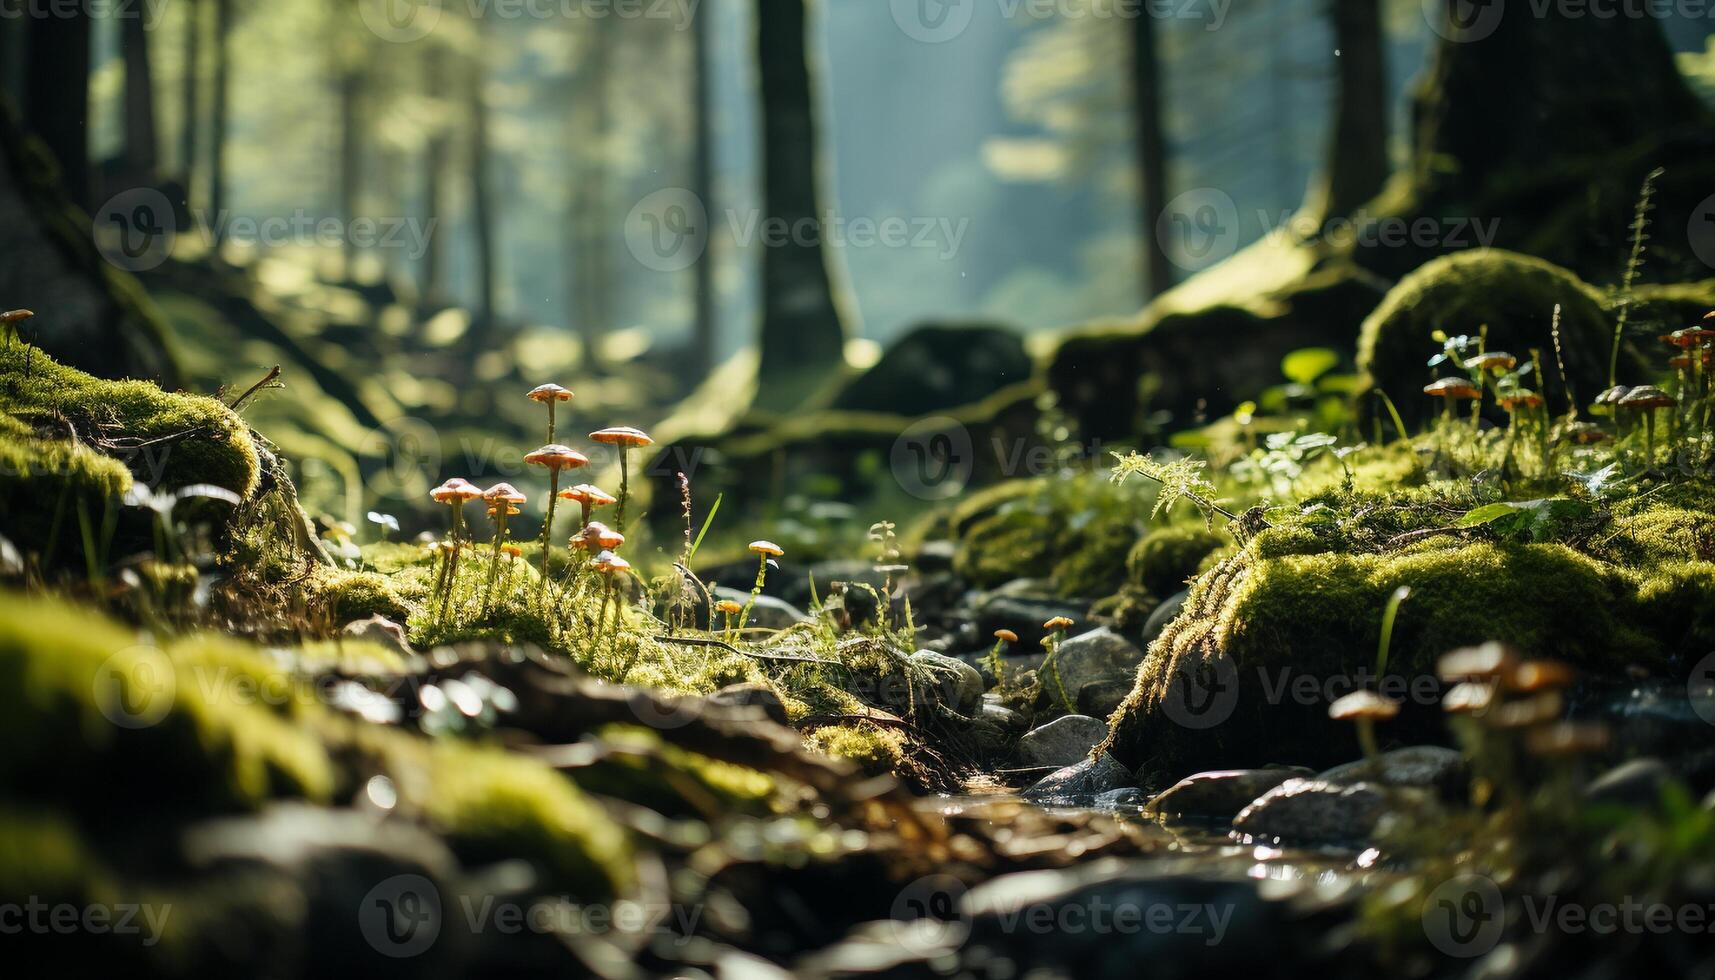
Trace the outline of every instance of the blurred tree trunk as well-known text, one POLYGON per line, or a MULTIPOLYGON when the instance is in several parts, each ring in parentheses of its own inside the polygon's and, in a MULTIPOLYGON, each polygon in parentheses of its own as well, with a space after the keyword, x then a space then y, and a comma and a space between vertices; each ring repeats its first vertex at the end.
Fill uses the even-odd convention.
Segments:
POLYGON ((215 64, 212 82, 213 91, 209 137, 209 208, 213 221, 221 222, 221 215, 226 206, 226 172, 225 147, 229 122, 232 0, 213 0, 215 21, 213 31, 215 64))
POLYGON ((489 111, 486 99, 487 68, 485 47, 480 40, 471 62, 471 76, 468 86, 470 123, 469 128, 469 168, 471 203, 477 267, 477 308, 470 336, 473 350, 485 350, 490 347, 496 325, 496 296, 497 272, 495 217, 489 182, 490 155, 489 136, 489 111))
POLYGON ((16 106, 20 100, 24 78, 23 70, 25 59, 25 22, 20 18, 0 18, 0 93, 9 97, 16 106))
POLYGON ((356 260, 355 237, 350 232, 359 215, 362 202, 363 162, 363 102, 365 86, 364 69, 356 64, 348 63, 340 69, 338 88, 340 139, 338 183, 339 209, 347 228, 342 243, 342 265, 343 275, 348 281, 353 279, 356 260))
POLYGON ((1145 9, 1133 17, 1132 80, 1140 187, 1140 227, 1146 295, 1152 298, 1170 289, 1174 282, 1173 269, 1157 231, 1157 224, 1167 207, 1167 151, 1164 127, 1162 79, 1158 25, 1154 16, 1145 9))
POLYGON ((763 145, 763 233, 787 231, 786 239, 775 247, 763 246, 762 309, 758 403, 771 408, 790 407, 812 391, 825 374, 843 367, 845 332, 835 300, 821 233, 823 212, 817 193, 815 106, 807 46, 807 0, 757 0, 757 55, 759 66, 763 145), (815 230, 807 238, 796 233, 803 227, 815 230))
POLYGON ((143 18, 137 10, 121 17, 122 47, 124 66, 124 119, 125 161, 132 178, 152 182, 158 174, 158 135, 154 99, 154 86, 147 32, 143 18))
POLYGON ((580 70, 581 90, 589 93, 584 105, 572 118, 572 206, 567 225, 567 246, 572 272, 570 306, 583 347, 585 369, 598 373, 604 369, 601 347, 611 314, 612 283, 609 256, 611 139, 612 49, 618 38, 611 18, 591 19, 586 57, 580 70))
MULTIPOLYGON (((696 9, 692 33, 693 124, 695 128, 691 188, 703 204, 706 216, 715 213, 714 198, 713 153, 714 133, 710 67, 713 13, 707 5, 696 9)), ((691 368, 693 380, 699 381, 714 368, 716 355, 717 310, 715 296, 713 238, 708 236, 703 250, 694 266, 694 314, 692 327, 691 368)))
POLYGON ((90 210, 91 171, 88 159, 88 95, 91 60, 91 21, 80 4, 63 10, 64 16, 43 16, 30 21, 27 43, 28 58, 22 107, 26 129, 42 140, 59 165, 62 183, 70 201, 86 210, 90 210))
POLYGON ((1336 112, 1324 172, 1312 186, 1304 210, 1319 222, 1350 214, 1380 193, 1390 174, 1389 141, 1389 91, 1380 0, 1331 0, 1336 51, 1336 112))
POLYGON ((444 48, 432 39, 424 39, 428 45, 424 56, 425 88, 435 109, 424 149, 424 225, 425 233, 420 292, 423 305, 431 308, 442 302, 445 295, 444 253, 441 247, 442 220, 445 204, 445 173, 448 142, 443 101, 447 95, 444 80, 447 59, 444 48))
POLYGON ((187 204, 192 199, 197 168, 198 123, 199 114, 200 47, 204 6, 201 0, 182 0, 186 5, 186 17, 182 43, 184 64, 181 97, 181 122, 178 164, 187 204))

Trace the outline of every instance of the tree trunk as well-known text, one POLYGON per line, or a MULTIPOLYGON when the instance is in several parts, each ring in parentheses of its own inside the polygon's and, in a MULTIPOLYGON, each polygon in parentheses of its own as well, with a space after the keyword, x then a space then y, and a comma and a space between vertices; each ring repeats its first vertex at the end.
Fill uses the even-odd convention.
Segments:
POLYGON ((25 128, 43 141, 59 166, 62 183, 70 201, 87 211, 90 207, 91 173, 88 158, 88 89, 91 59, 91 21, 79 5, 65 10, 65 16, 40 17, 29 22, 27 50, 29 64, 26 70, 23 104, 25 128))
POLYGON ((1174 282, 1173 269, 1157 231, 1157 224, 1167 207, 1167 151, 1164 127, 1162 78, 1156 18, 1146 10, 1133 17, 1132 75, 1139 182, 1140 227, 1146 295, 1152 298, 1170 289, 1174 282))
POLYGON ((589 93, 584 112, 575 115, 572 122, 573 197, 567 228, 571 286, 570 307, 582 342, 585 369, 598 373, 604 369, 600 348, 611 317, 612 282, 610 264, 610 177, 611 103, 613 86, 611 53, 617 37, 610 17, 590 21, 591 36, 587 60, 580 69, 581 89, 589 93))
POLYGON ((229 82, 230 68, 231 0, 214 0, 215 21, 213 31, 215 62, 209 140, 209 208, 213 221, 219 222, 226 205, 226 177, 225 146, 227 135, 230 99, 229 82))
POLYGON ((182 43, 184 62, 181 97, 181 121, 178 164, 188 206, 193 195, 194 183, 197 172, 197 157, 199 106, 200 51, 203 5, 201 0, 184 0, 186 7, 186 19, 182 43))
POLYGON ((154 87, 147 32, 143 18, 134 14, 121 18, 124 68, 124 123, 126 164, 132 178, 152 182, 157 177, 158 159, 158 137, 154 98, 154 87))
POLYGON ((477 265, 477 295, 475 320, 470 336, 476 350, 487 349, 496 325, 496 292, 497 272, 495 218, 489 183, 490 152, 488 129, 488 109, 485 92, 487 75, 484 49, 480 43, 471 65, 472 76, 469 85, 469 146, 472 213, 477 265))
POLYGON ((815 109, 807 47, 807 0, 757 0, 757 35, 763 139, 763 230, 785 229, 785 240, 763 248, 762 309, 758 402, 770 408, 788 408, 810 393, 824 375, 843 366, 845 332, 835 300, 821 233, 823 212, 817 194, 815 109))
POLYGON ((338 92, 340 124, 340 153, 338 179, 339 209, 348 231, 343 237, 343 274, 348 281, 353 279, 356 260, 355 238, 350 231, 359 216, 362 199, 363 164, 362 141, 363 120, 362 103, 364 86, 363 69, 355 66, 347 66, 340 69, 338 92))
MULTIPOLYGON (((696 9, 691 37, 692 57, 694 147, 692 169, 692 189, 703 204, 706 214, 714 214, 713 142, 715 137, 713 128, 710 68, 711 35, 713 15, 707 6, 696 9)), ((692 327, 690 371, 693 381, 699 381, 714 369, 716 354, 717 311, 715 298, 713 241, 711 236, 694 266, 694 313, 692 327)))
POLYGON ((1305 213, 1314 216, 1318 224, 1328 219, 1349 215, 1381 191, 1391 172, 1388 146, 1390 107, 1380 0, 1331 0, 1336 50, 1336 110, 1325 170, 1306 198, 1305 213))
MULTIPOLYGON (((423 166, 425 170, 424 207, 424 224, 425 232, 420 291, 422 305, 432 308, 444 300, 445 293, 444 254, 441 247, 442 224, 445 190, 444 181, 448 142, 443 120, 444 112, 437 112, 434 126, 425 143, 423 166)), ((433 103, 438 107, 445 96, 444 72, 447 59, 443 48, 431 40, 424 59, 425 87, 433 103)))

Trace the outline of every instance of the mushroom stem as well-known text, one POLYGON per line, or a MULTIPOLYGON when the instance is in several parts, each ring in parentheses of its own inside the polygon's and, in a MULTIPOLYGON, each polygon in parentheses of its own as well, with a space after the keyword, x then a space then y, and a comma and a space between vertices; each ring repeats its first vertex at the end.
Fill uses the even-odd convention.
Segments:
POLYGON ((548 419, 546 444, 553 444, 554 440, 556 425, 556 400, 551 399, 547 403, 548 419))
POLYGON ((1373 768, 1379 760, 1379 751, 1374 732, 1374 722, 1367 718, 1357 719, 1358 738, 1365 757, 1373 768))
MULTIPOLYGON (((541 536, 541 545, 542 549, 540 593, 545 594, 548 578, 552 539, 551 532, 555 515, 558 496, 558 484, 560 469, 556 467, 550 467, 550 488, 547 504, 547 508, 541 536)), ((553 406, 550 402, 550 426, 549 437, 551 443, 552 435, 552 422, 553 406)))
MULTIPOLYGON (((758 573, 748 600, 740 614, 739 627, 741 631, 745 628, 750 614, 764 587, 766 574, 767 563, 770 555, 760 552, 758 573)), ((623 482, 620 498, 623 507, 624 493, 623 482)))
POLYGON ((491 606, 494 586, 498 572, 500 559, 505 538, 507 521, 506 505, 503 501, 501 508, 495 515, 496 530, 494 536, 492 558, 485 588, 483 610, 486 615, 491 606))
POLYGON ((619 490, 614 530, 623 534, 625 530, 625 513, 628 494, 628 454, 624 446, 620 446, 621 483, 619 490))
POLYGON ((1646 467, 1654 467, 1655 410, 1646 410, 1644 417, 1646 432, 1646 467))
POLYGON ((1006 643, 1005 639, 997 639, 989 655, 989 667, 995 679, 996 690, 1004 688, 1004 663, 1002 657, 1002 651, 1006 643))
POLYGON ((1041 669, 1051 677, 1062 705, 1070 715, 1077 713, 1075 704, 1070 697, 1064 683, 1058 664, 1058 652, 1065 635, 1064 629, 1057 629, 1043 641, 1048 651, 1041 669))

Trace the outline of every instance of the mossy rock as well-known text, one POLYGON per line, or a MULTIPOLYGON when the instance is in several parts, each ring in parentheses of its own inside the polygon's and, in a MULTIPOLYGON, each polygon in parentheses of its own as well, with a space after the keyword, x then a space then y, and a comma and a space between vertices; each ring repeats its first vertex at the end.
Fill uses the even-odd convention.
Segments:
MULTIPOLYGON (((1122 763, 1182 774, 1200 769, 1249 767, 1274 762, 1319 765, 1349 761, 1359 751, 1351 731, 1326 719, 1329 702, 1373 671, 1383 608, 1393 591, 1405 585, 1413 590, 1396 621, 1387 673, 1415 684, 1433 684, 1434 662, 1447 650, 1496 639, 1531 655, 1556 657, 1596 675, 1620 677, 1631 664, 1662 669, 1677 653, 1706 652, 1715 641, 1715 619, 1706 606, 1713 565, 1698 561, 1641 569, 1622 569, 1558 544, 1515 544, 1429 539, 1394 553, 1336 553, 1310 535, 1268 532, 1195 582, 1182 613, 1148 650, 1131 697, 1115 714, 1110 746, 1122 763), (1215 709, 1188 727, 1182 723, 1184 691, 1171 686, 1186 677, 1215 709), (1294 696, 1294 682, 1312 684, 1313 696, 1294 696)), ((1399 719, 1382 728, 1382 739, 1412 743, 1446 738, 1435 697, 1416 696, 1400 686, 1406 703, 1399 719)))
MULTIPOLYGON (((412 610, 411 606, 395 587, 393 580, 379 573, 316 567, 302 586, 303 597, 312 617, 324 620, 337 626, 378 615, 403 624, 412 610)), ((461 569, 461 579, 465 578, 465 572, 461 569)))
MULTIPOLYGON (((1449 336, 1476 336, 1487 327, 1487 350, 1506 350, 1524 361, 1534 349, 1542 353, 1549 379, 1548 392, 1556 412, 1566 409, 1566 393, 1557 370, 1552 370, 1555 349, 1552 328, 1555 306, 1561 307, 1561 348, 1575 394, 1587 400, 1607 387, 1614 326, 1599 292, 1568 271, 1543 260, 1501 250, 1475 250, 1434 259, 1403 279, 1364 323, 1358 347, 1358 366, 1371 386, 1387 393, 1407 423, 1414 425, 1438 410, 1421 391, 1436 375, 1425 365, 1438 348, 1432 336, 1437 329, 1449 336)), ((1642 367, 1629 349, 1622 349, 1621 377, 1639 378, 1642 367)))
POLYGON ((1057 594, 1067 598, 1092 599, 1112 594, 1126 582, 1128 557, 1139 542, 1140 528, 1130 521, 1110 521, 1097 524, 1079 536, 1076 546, 1055 564, 1051 579, 1057 594))
POLYGON ((1153 531, 1136 544, 1127 557, 1126 563, 1131 582, 1159 598, 1167 598, 1183 590, 1190 579, 1194 577, 1208 556, 1229 542, 1221 536, 1202 527, 1173 527, 1153 531))
POLYGON ((1017 332, 990 324, 930 324, 915 327, 889 346, 877 363, 842 386, 829 407, 847 411, 885 412, 907 416, 921 416, 978 403, 1009 386, 1028 380, 1036 368, 1017 332))

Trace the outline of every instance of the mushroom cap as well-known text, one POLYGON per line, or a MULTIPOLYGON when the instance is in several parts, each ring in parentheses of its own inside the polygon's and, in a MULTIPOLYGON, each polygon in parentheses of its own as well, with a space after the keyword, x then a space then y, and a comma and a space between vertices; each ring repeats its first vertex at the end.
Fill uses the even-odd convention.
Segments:
POLYGON ((431 499, 439 503, 460 504, 482 496, 483 491, 463 478, 455 477, 449 479, 429 492, 431 499))
POLYGON ((492 504, 501 501, 515 505, 527 502, 527 497, 510 484, 502 482, 491 487, 482 493, 482 497, 492 504))
POLYGON ((608 574, 630 570, 632 566, 626 559, 608 550, 603 550, 590 563, 597 571, 608 574))
POLYGON ((1671 407, 1677 404, 1677 398, 1655 386, 1645 385, 1634 388, 1618 402, 1620 407, 1631 410, 1650 410, 1671 407))
POLYGON ((490 501, 487 506, 487 512, 490 517, 498 516, 502 512, 502 508, 505 508, 504 512, 506 516, 517 516, 523 512, 515 505, 501 501, 490 501))
POLYGON ((1503 684, 1508 691, 1516 693, 1533 693, 1552 690, 1560 690, 1570 687, 1575 679, 1575 671, 1567 664, 1554 660, 1536 660, 1524 663, 1503 677, 1503 684))
POLYGON ((1331 704, 1328 710, 1329 717, 1334 720, 1389 720, 1398 716, 1400 708, 1398 703, 1369 690, 1357 690, 1338 699, 1331 704))
POLYGON ((506 554, 513 558, 521 557, 523 553, 522 547, 516 544, 506 544, 502 549, 506 554))
POLYGON ((1511 647, 1495 642, 1490 642, 1480 646, 1458 649, 1442 656, 1437 663, 1438 674, 1444 681, 1453 682, 1498 678, 1511 671, 1519 662, 1518 654, 1511 647))
POLYGON ((754 553, 775 557, 781 557, 785 552, 779 545, 767 540, 754 540, 748 546, 748 550, 754 553))
POLYGON ((1594 400, 1594 404, 1608 406, 1616 404, 1632 390, 1630 386, 1622 385, 1616 385, 1600 393, 1594 400))
POLYGON ((1015 632, 1011 630, 1002 628, 994 631, 993 636, 997 639, 1012 643, 1018 642, 1019 638, 1015 632))
POLYGON ((537 386, 526 395, 530 400, 545 403, 560 401, 570 401, 573 397, 573 392, 557 384, 550 383, 537 386))
POLYGON ((608 506, 616 502, 616 498, 604 491, 600 488, 591 484, 580 484, 560 492, 559 496, 564 499, 588 504, 592 507, 608 506))
POLYGON ((588 464, 590 459, 582 453, 560 444, 549 444, 536 449, 524 457, 524 461, 529 464, 544 466, 554 470, 578 468, 588 464))
POLYGON ((1597 753, 1607 750, 1613 734, 1607 725, 1597 722, 1568 722, 1564 721, 1533 729, 1526 733, 1525 740, 1526 748, 1531 754, 1541 757, 1569 757, 1597 753))
POLYGON ((1457 683, 1444 694, 1442 705, 1445 712, 1452 714, 1480 714, 1488 709, 1495 701, 1495 687, 1492 683, 1473 681, 1457 683))
POLYGON ((1707 339, 1715 336, 1715 330, 1699 325, 1694 325, 1660 336, 1662 341, 1676 347, 1683 349, 1699 346, 1707 339))
POLYGON ((626 540, 623 534, 612 529, 600 522, 591 521, 584 529, 582 535, 588 542, 595 545, 601 550, 611 550, 622 546, 626 540))
POLYGON ((1068 617, 1058 616, 1048 620, 1043 623, 1043 628, 1050 631, 1054 631, 1069 628, 1075 624, 1074 620, 1068 617))
POLYGON ((0 324, 8 325, 32 318, 36 315, 32 310, 26 309, 15 309, 0 313, 0 324))
POLYGON ((1558 720, 1564 709, 1564 700, 1558 691, 1549 691, 1497 705, 1489 716, 1489 724, 1494 728, 1506 730, 1524 729, 1558 720))
POLYGON ((735 614, 743 610, 743 605, 735 600, 727 599, 719 601, 715 606, 715 609, 720 612, 728 614, 735 614))
POLYGON ((1504 408, 1510 410, 1519 406, 1528 407, 1536 407, 1543 404, 1543 399, 1539 394, 1526 390, 1522 390, 1502 395, 1497 402, 1504 408))
POLYGON ((615 426, 597 430, 588 434, 591 440, 598 443, 631 447, 651 446, 655 441, 641 429, 628 426, 615 426))
POLYGON ((1493 351, 1478 355, 1466 362, 1468 366, 1483 371, 1494 371, 1503 372, 1508 371, 1515 367, 1517 363, 1516 357, 1508 352, 1500 351, 1493 351))
POLYGON ((1438 380, 1426 386, 1422 391, 1426 394, 1451 400, 1458 399, 1479 399, 1482 391, 1465 378, 1450 377, 1438 380))

